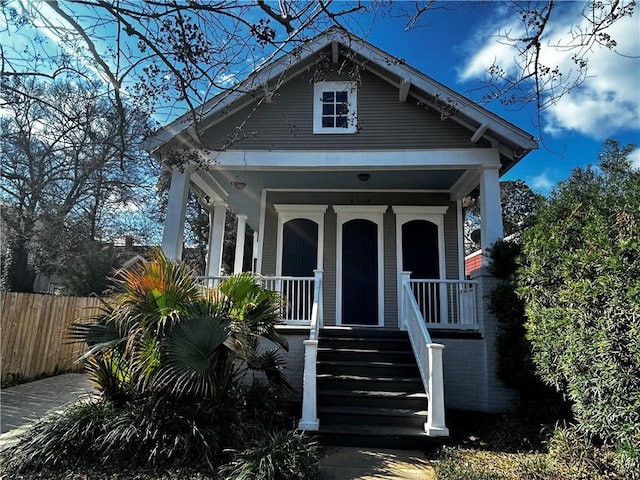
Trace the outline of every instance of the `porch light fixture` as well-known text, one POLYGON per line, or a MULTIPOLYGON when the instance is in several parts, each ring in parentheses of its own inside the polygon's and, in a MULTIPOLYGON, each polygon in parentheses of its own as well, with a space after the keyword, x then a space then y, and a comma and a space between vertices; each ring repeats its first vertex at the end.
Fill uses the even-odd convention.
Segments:
POLYGON ((367 182, 370 178, 371 175, 368 173, 361 173, 357 175, 357 177, 358 179, 363 182, 367 182))
POLYGON ((241 177, 236 177, 236 179, 230 183, 236 188, 236 189, 241 190, 245 188, 247 184, 246 183, 241 177))

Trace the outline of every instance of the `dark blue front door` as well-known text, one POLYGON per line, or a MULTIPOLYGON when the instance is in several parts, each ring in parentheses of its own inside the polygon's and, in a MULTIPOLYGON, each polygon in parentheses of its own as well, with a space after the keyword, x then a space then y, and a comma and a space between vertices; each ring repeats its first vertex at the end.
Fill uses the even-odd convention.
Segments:
POLYGON ((317 266, 318 226, 315 222, 307 219, 294 219, 283 224, 283 244, 282 275, 286 276, 303 277, 312 277, 317 266))
MULTIPOLYGON (((411 279, 438 279, 440 275, 440 269, 438 237, 438 228, 436 224, 423 220, 415 220, 405 223, 402 227, 402 263, 403 271, 411 271, 411 279)), ((425 283, 419 286, 414 286, 414 292, 423 316, 427 322, 439 322, 441 318, 441 301, 440 286, 436 283, 425 283)))
POLYGON ((343 224, 342 229, 342 324, 378 325, 378 241, 377 224, 368 220, 357 219, 349 221, 343 224))

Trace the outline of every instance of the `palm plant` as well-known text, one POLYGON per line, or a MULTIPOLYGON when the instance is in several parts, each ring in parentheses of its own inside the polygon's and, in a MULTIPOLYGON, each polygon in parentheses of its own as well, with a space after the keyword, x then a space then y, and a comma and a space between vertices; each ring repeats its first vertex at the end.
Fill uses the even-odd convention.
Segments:
POLYGON ((156 251, 152 258, 118 274, 114 280, 113 295, 104 300, 100 312, 87 323, 74 323, 71 332, 73 340, 87 342, 88 373, 107 397, 114 398, 125 395, 167 394, 173 397, 191 397, 218 400, 233 394, 247 370, 262 370, 271 382, 285 389, 290 388, 281 370, 282 359, 278 352, 279 348, 289 349, 286 340, 276 332, 282 306, 279 294, 263 288, 255 274, 234 275, 214 289, 201 288, 185 265, 169 261, 160 251, 156 251), (261 336, 277 346, 265 352, 259 351, 261 336))

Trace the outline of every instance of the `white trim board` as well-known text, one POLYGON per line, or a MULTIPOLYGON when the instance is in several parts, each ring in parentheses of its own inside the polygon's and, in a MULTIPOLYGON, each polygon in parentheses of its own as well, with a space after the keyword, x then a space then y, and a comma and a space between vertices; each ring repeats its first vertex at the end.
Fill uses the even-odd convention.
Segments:
POLYGON ((454 148, 452 149, 426 150, 359 150, 341 151, 321 150, 313 151, 281 150, 259 151, 254 150, 215 152, 204 154, 209 161, 211 170, 235 167, 244 169, 257 168, 278 168, 297 169, 307 167, 313 167, 334 168, 342 170, 351 167, 375 167, 382 169, 389 167, 412 167, 440 169, 444 167, 453 167, 461 169, 483 166, 491 166, 500 167, 499 149, 491 148, 454 148))
POLYGON ((278 214, 276 256, 276 275, 281 276, 282 272, 283 236, 283 230, 284 224, 291 220, 300 219, 310 220, 318 225, 317 251, 316 264, 316 270, 323 270, 324 258, 324 215, 327 209, 328 205, 281 204, 274 204, 273 206, 278 214))

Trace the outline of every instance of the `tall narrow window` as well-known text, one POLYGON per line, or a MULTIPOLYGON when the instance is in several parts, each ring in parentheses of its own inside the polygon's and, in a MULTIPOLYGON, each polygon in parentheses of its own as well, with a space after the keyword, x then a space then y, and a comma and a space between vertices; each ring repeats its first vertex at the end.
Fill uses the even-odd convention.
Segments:
POLYGON ((357 92, 355 82, 319 82, 314 85, 314 134, 347 134, 356 132, 357 118, 357 92))

